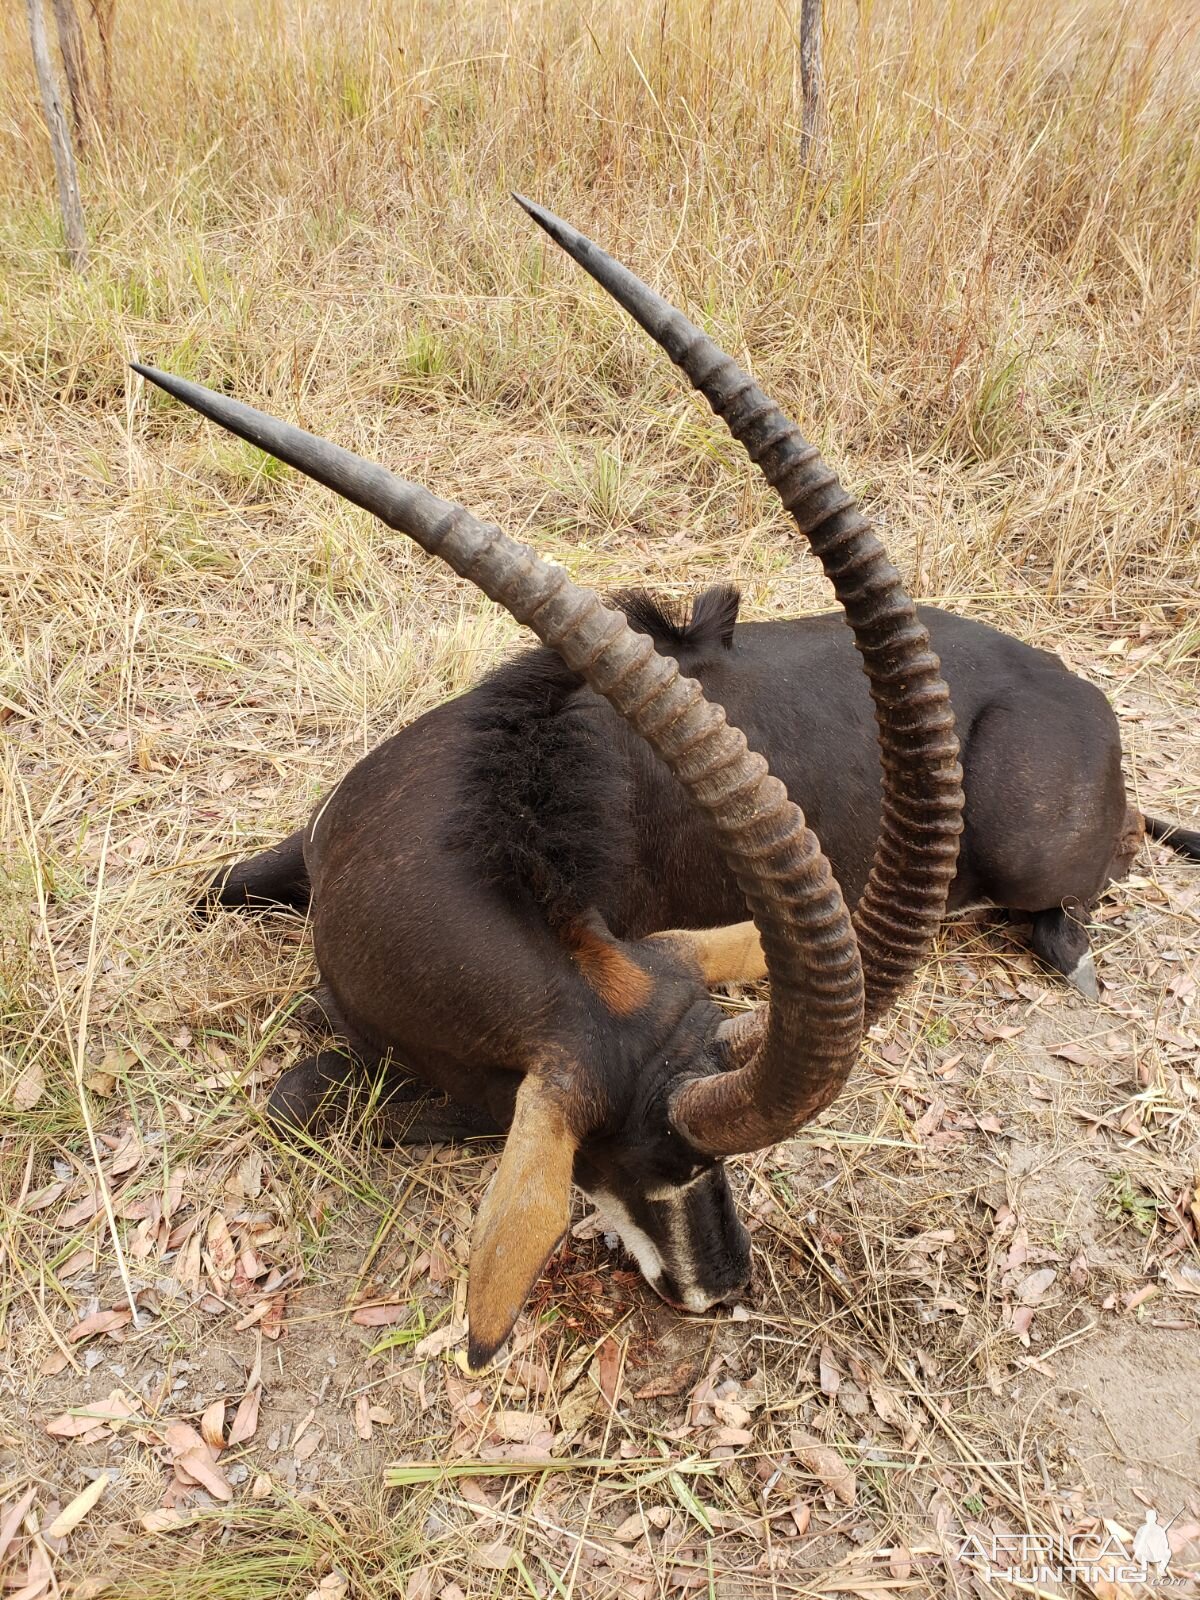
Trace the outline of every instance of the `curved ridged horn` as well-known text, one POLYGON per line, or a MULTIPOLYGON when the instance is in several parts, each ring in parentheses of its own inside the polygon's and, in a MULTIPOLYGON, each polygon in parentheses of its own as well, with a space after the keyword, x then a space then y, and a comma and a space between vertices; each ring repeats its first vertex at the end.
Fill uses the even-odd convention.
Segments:
MULTIPOLYGON (((867 1023, 881 1015, 901 993, 937 932, 956 867, 963 798, 952 707, 936 654, 895 569, 861 511, 817 450, 735 361, 670 304, 576 230, 533 202, 515 195, 522 208, 651 334, 707 400, 773 487, 822 564, 853 631, 875 702, 883 775, 881 827, 871 871, 853 918, 863 964, 867 1023)), ((724 1079, 700 1080, 681 1091, 675 1115, 693 1138, 711 1148, 745 1089, 724 1079)), ((736 1031, 731 1042, 739 1060, 761 1039, 761 1022, 736 1031)), ((762 1069, 754 1074, 768 1094, 772 1075, 762 1069)))
POLYGON ((756 923, 771 974, 772 998, 761 1057, 771 1065, 772 1096, 746 1100, 731 1143, 712 1147, 713 1154, 752 1150, 783 1139, 838 1092, 856 1057, 862 1033, 863 983, 855 936, 842 896, 814 835, 765 762, 671 658, 658 653, 649 637, 633 630, 626 618, 496 527, 338 446, 188 381, 136 363, 133 369, 212 420, 362 507, 440 558, 529 627, 610 703, 663 761, 711 822, 756 923))

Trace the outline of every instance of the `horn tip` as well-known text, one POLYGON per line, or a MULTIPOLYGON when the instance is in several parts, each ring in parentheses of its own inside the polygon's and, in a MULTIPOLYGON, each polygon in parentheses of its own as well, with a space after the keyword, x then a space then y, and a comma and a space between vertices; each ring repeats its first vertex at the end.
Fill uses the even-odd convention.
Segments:
POLYGON ((512 198, 560 247, 578 259, 581 251, 586 251, 591 243, 575 229, 547 209, 517 192, 511 191, 512 198))
POLYGON ((164 390, 173 393, 178 393, 177 385, 181 382, 171 374, 165 372, 151 365, 136 361, 130 361, 128 366, 142 377, 164 390))

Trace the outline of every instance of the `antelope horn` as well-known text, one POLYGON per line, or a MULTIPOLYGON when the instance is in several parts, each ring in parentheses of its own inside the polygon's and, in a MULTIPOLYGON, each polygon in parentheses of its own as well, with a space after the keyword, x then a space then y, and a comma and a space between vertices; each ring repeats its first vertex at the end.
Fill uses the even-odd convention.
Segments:
POLYGON ((862 973, 850 918, 819 844, 783 787, 699 687, 619 613, 494 526, 348 451, 194 383, 135 363, 134 370, 220 425, 325 485, 416 541, 509 610, 613 705, 670 769, 696 805, 711 819, 723 853, 751 909, 768 961, 774 990, 762 1053, 772 1064, 771 1097, 746 1098, 733 1137, 697 1146, 716 1152, 757 1149, 783 1138, 837 1092, 856 1058, 862 1030, 862 973))
MULTIPOLYGON (((879 539, 821 454, 732 358, 670 304, 570 225, 520 195, 514 197, 530 216, 650 333, 708 401, 771 484, 823 565, 853 631, 875 704, 883 772, 882 820, 871 872, 853 917, 864 970, 866 1023, 882 1015, 903 990, 937 932, 956 867, 963 801, 962 776, 949 693, 929 637, 879 539)), ((681 1090, 675 1115, 697 1141, 711 1148, 744 1090, 726 1078, 699 1080, 681 1090)), ((758 1060, 753 1073, 762 1092, 769 1094, 778 1063, 758 1060)), ((738 1056, 763 1043, 761 1022, 740 1031, 738 1056)), ((778 1003, 772 971, 772 1021, 778 1003)))

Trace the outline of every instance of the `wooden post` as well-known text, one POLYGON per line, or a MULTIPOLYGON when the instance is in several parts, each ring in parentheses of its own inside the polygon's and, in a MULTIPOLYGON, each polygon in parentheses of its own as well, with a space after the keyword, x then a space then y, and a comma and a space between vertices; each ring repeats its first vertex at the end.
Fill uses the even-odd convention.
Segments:
POLYGON ((66 246, 71 265, 78 271, 86 267, 86 246, 76 167, 69 132, 52 65, 41 0, 27 0, 31 47, 53 153, 66 246))
POLYGON ((70 100, 75 138, 82 149, 93 132, 94 98, 83 34, 73 0, 52 0, 54 14, 70 100))
POLYGON ((800 62, 803 103, 801 153, 806 166, 814 165, 819 156, 818 143, 821 127, 823 79, 822 56, 822 0, 802 0, 800 31, 800 62))

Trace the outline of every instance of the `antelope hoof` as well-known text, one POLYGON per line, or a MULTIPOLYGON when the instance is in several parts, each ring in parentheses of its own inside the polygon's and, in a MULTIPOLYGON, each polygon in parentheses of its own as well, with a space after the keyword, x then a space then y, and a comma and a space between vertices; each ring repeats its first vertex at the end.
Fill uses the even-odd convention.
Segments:
POLYGON ((282 1075, 272 1090, 266 1110, 267 1119, 274 1131, 282 1137, 294 1141, 299 1136, 315 1138, 326 1134, 344 1118, 350 1103, 352 1085, 360 1070, 350 1057, 335 1051, 323 1051, 301 1061, 282 1075))
POLYGON ((1079 994, 1092 1003, 1099 999, 1099 987, 1087 929, 1090 907, 1074 899, 1034 915, 1031 942, 1034 952, 1050 966, 1059 971, 1079 994))
POLYGON ((1093 954, 1089 949, 1072 969, 1065 974, 1068 983, 1090 1002, 1098 1002, 1100 995, 1093 954))

